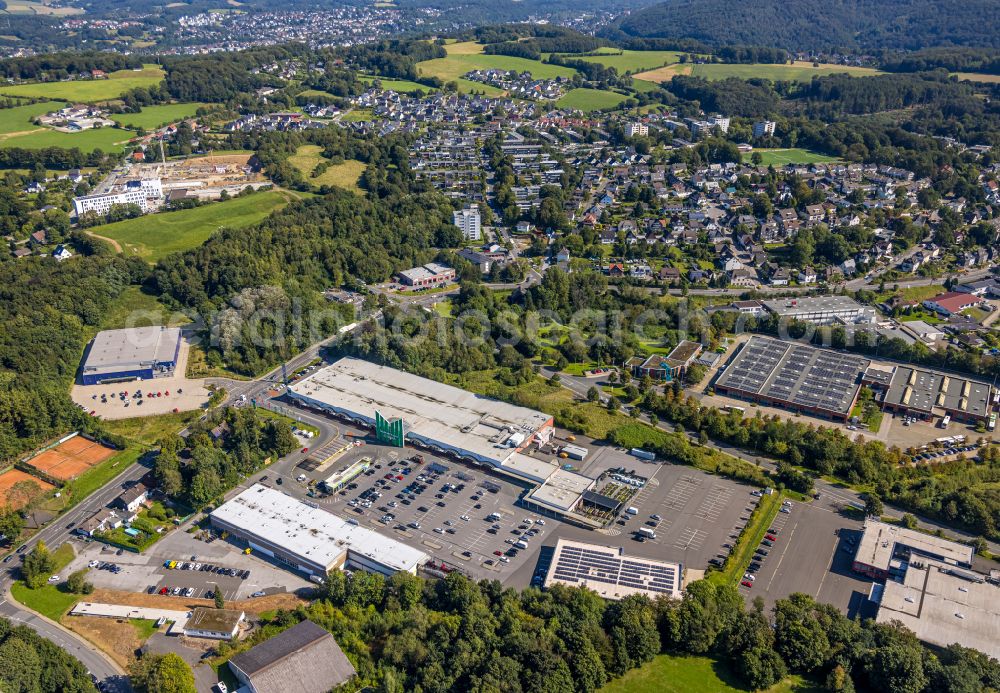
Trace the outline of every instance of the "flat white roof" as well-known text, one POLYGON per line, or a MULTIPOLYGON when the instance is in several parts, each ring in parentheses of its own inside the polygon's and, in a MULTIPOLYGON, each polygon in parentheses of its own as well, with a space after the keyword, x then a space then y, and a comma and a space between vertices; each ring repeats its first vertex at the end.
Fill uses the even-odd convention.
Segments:
POLYGON ((972 547, 949 540, 902 527, 872 520, 866 522, 864 532, 855 555, 855 561, 867 565, 887 571, 897 544, 923 554, 953 561, 958 565, 971 565, 973 554, 972 547))
POLYGON ((102 331, 95 336, 85 361, 84 368, 87 372, 115 370, 160 362, 174 362, 181 337, 181 329, 173 327, 147 326, 141 327, 102 331))
POLYGON ((886 581, 876 622, 900 621, 923 641, 944 647, 954 643, 978 650, 994 658, 1000 658, 1000 587, 983 581, 975 582, 947 572, 951 567, 936 561, 920 561, 918 565, 910 564, 902 584, 892 580, 886 581))
POLYGON ((592 589, 605 599, 618 600, 635 594, 646 595, 652 598, 663 595, 679 599, 682 594, 683 565, 644 558, 625 556, 623 547, 614 548, 559 538, 545 580, 545 586, 557 583, 592 589))
POLYGON ((409 427, 408 436, 465 453, 499 467, 514 454, 516 449, 505 445, 505 441, 517 432, 529 437, 548 424, 553 417, 541 412, 499 401, 396 369, 382 366, 360 359, 345 357, 290 386, 288 391, 292 397, 325 408, 352 414, 372 423, 377 410, 387 419, 402 418, 409 427))
POLYGON ((529 499, 534 502, 551 507, 562 512, 569 512, 585 491, 590 489, 595 480, 575 472, 561 469, 557 467, 542 485, 530 494, 529 499))
POLYGON ((324 510, 314 507, 261 484, 255 484, 212 512, 211 516, 267 543, 280 547, 289 553, 315 564, 332 567, 347 550, 395 570, 411 571, 430 559, 427 554, 369 529, 352 524, 324 510))

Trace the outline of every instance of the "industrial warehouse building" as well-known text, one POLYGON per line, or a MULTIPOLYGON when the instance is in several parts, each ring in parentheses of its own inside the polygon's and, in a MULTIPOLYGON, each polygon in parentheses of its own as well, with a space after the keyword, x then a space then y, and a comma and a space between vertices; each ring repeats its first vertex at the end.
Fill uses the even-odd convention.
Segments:
POLYGON ((932 559, 912 558, 902 580, 888 580, 884 585, 873 585, 872 598, 880 604, 875 622, 882 623, 900 622, 921 640, 944 648, 954 643, 978 650, 993 658, 1000 658, 1000 587, 988 581, 984 576, 932 559))
MULTIPOLYGON (((549 516, 565 517, 573 512, 582 494, 594 484, 593 479, 523 453, 529 445, 548 443, 554 431, 552 417, 541 412, 492 399, 409 373, 355 358, 345 357, 288 387, 289 396, 307 407, 332 414, 373 429, 379 442, 400 447, 409 444, 488 468, 522 483, 537 487, 524 498, 525 506, 549 516)), ((326 484, 342 483, 343 479, 330 479, 326 484)), ((576 519, 585 524, 593 523, 582 516, 576 519)))
POLYGON ((914 556, 938 560, 958 568, 971 568, 973 551, 970 546, 902 527, 869 519, 865 525, 864 533, 856 551, 852 567, 855 571, 876 579, 886 579, 903 575, 910 560, 914 556))
POLYGON ((256 483, 209 514, 212 527, 246 541, 251 548, 305 574, 323 577, 332 569, 348 566, 389 575, 402 571, 413 573, 430 558, 425 553, 270 488, 256 483))
POLYGON ((533 460, 521 461, 519 452, 533 442, 548 440, 554 430, 552 417, 541 412, 499 401, 402 371, 347 356, 290 386, 289 396, 310 408, 325 411, 375 429, 377 437, 384 443, 402 446, 404 441, 475 463, 497 468, 524 465, 525 474, 531 474, 533 460))
POLYGON ((764 307, 780 319, 801 321, 821 325, 829 325, 838 323, 849 324, 874 321, 875 315, 874 308, 862 305, 848 296, 830 295, 826 296, 792 298, 763 301, 764 307))
POLYGON ((862 386, 862 376, 870 364, 868 359, 817 348, 795 341, 781 341, 773 338, 754 336, 737 352, 715 384, 715 390, 720 394, 839 421, 847 421, 862 386))
POLYGON ((936 417, 951 416, 953 420, 974 423, 989 420, 992 395, 992 386, 988 383, 950 374, 901 365, 892 367, 869 368, 863 379, 864 384, 876 391, 883 408, 888 411, 930 420, 936 417))
POLYGON ((87 351, 82 365, 80 378, 83 385, 92 385, 110 382, 149 379, 171 375, 176 367, 181 347, 181 329, 174 327, 152 326, 103 331, 97 334, 87 351))

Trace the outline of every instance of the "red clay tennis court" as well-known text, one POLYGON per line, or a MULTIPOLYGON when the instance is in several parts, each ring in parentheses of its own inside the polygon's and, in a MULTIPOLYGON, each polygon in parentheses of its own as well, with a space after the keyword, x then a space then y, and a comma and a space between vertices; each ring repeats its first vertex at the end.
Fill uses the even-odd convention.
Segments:
POLYGON ((70 480, 114 455, 117 451, 80 436, 75 436, 52 448, 41 453, 27 462, 31 466, 54 478, 62 480, 70 480))
MULTIPOLYGON (((24 481, 31 481, 37 484, 42 493, 46 493, 56 488, 50 484, 24 472, 19 470, 10 470, 0 474, 0 507, 6 507, 9 505, 8 494, 12 487, 19 482, 24 481)), ((15 503, 15 505, 20 505, 20 503, 15 503)))

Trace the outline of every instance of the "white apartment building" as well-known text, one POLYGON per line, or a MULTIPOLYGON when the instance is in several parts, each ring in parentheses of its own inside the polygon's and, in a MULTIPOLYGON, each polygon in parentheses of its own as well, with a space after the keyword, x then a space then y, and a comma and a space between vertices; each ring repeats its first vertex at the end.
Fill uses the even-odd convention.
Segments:
POLYGON ((463 209, 453 212, 453 224, 462 231, 463 236, 466 240, 477 241, 481 239, 481 219, 477 204, 471 204, 463 209))
POLYGON ((752 133, 753 137, 756 138, 767 136, 774 136, 776 124, 774 121, 765 121, 754 123, 752 133))
POLYGON ((144 213, 150 210, 149 200, 163 200, 163 193, 162 184, 159 178, 129 181, 124 188, 114 192, 77 197, 73 199, 74 213, 78 217, 89 212, 94 212, 100 215, 107 214, 114 205, 124 205, 137 204, 144 213))
POLYGON ((648 135, 649 129, 647 125, 639 122, 634 122, 626 125, 624 129, 625 134, 627 137, 638 136, 644 136, 648 135))

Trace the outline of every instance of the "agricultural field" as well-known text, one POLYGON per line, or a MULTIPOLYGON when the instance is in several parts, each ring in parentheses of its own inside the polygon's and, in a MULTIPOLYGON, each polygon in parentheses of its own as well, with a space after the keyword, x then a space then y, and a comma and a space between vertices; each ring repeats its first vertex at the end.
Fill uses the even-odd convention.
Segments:
POLYGON ((691 75, 711 80, 719 80, 731 77, 743 79, 760 78, 776 81, 808 81, 814 76, 821 76, 846 73, 853 76, 869 76, 882 73, 875 69, 826 64, 815 67, 809 62, 797 61, 791 64, 703 64, 679 63, 636 74, 636 78, 652 82, 668 81, 676 75, 691 75))
POLYGON ((303 145, 298 148, 293 156, 289 157, 289 162, 302 173, 305 179, 312 184, 318 186, 329 185, 343 188, 359 194, 363 191, 358 187, 358 182, 366 166, 363 162, 355 160, 347 160, 339 164, 331 164, 319 177, 312 177, 312 172, 316 166, 327 160, 322 155, 323 148, 316 145, 303 145))
POLYGON ((588 112, 605 109, 613 109, 622 103, 627 97, 618 93, 604 90, 584 88, 571 89, 555 103, 560 108, 576 109, 588 112))
MULTIPOLYGON (((466 43, 447 45, 449 56, 417 63, 417 70, 424 75, 435 76, 446 82, 458 79, 471 70, 480 69, 492 69, 529 71, 535 79, 553 79, 557 77, 572 77, 576 72, 572 69, 517 57, 466 52, 452 52, 456 46, 466 47, 466 43)), ((468 82, 478 88, 485 86, 472 82, 468 82)))
POLYGON ((393 79, 368 75, 359 75, 358 79, 363 82, 370 84, 379 80, 383 89, 391 90, 403 93, 409 93, 421 90, 425 92, 437 91, 434 88, 415 82, 407 80, 393 79))
POLYGON ((992 84, 1000 84, 1000 75, 993 74, 963 72, 953 73, 959 80, 966 80, 976 82, 992 84))
POLYGON ((209 105, 202 103, 182 103, 178 104, 172 104, 149 106, 142 108, 139 113, 127 113, 111 115, 111 119, 124 127, 149 130, 181 120, 195 115, 196 111, 200 108, 209 105))
POLYGON ((0 136, 10 135, 12 133, 20 133, 38 129, 39 127, 30 122, 32 118, 63 108, 65 104, 56 102, 40 102, 42 103, 31 104, 5 109, 0 109, 0 136))
POLYGON ((5 4, 5 12, 11 14, 18 14, 61 17, 84 14, 85 10, 81 8, 62 6, 53 6, 46 2, 38 2, 31 0, 8 0, 5 4))
POLYGON ((116 71, 110 74, 108 79, 92 80, 80 80, 46 83, 33 83, 0 87, 0 94, 38 98, 47 98, 86 103, 104 101, 117 98, 133 88, 153 86, 163 80, 164 71, 156 65, 145 65, 141 71, 127 70, 116 71))
POLYGON ((186 250, 199 246, 220 228, 244 228, 257 223, 273 211, 284 206, 294 198, 293 194, 282 190, 271 190, 225 201, 213 202, 196 208, 160 213, 94 227, 88 230, 93 235, 113 241, 127 254, 136 255, 152 263, 172 253, 186 250))
POLYGON ((743 155, 744 163, 749 163, 754 152, 761 154, 762 165, 767 166, 771 165, 778 166, 789 164, 801 164, 828 163, 840 161, 836 158, 799 148, 792 148, 788 149, 756 149, 751 153, 743 155))
POLYGON ((85 130, 80 132, 63 132, 27 123, 27 128, 20 131, 0 135, 0 147, 18 147, 28 149, 41 149, 52 147, 69 149, 74 147, 86 152, 100 149, 106 152, 119 151, 128 140, 135 136, 134 132, 117 128, 101 128, 85 130))
POLYGON ((642 72, 678 62, 680 53, 675 51, 642 51, 624 50, 615 52, 602 52, 598 55, 576 56, 564 54, 568 58, 576 59, 600 64, 610 68, 615 68, 619 74, 642 72))
MULTIPOLYGON (((600 689, 600 693, 623 693, 642 690, 646 693, 685 693, 696 690, 705 693, 744 693, 749 690, 743 686, 725 664, 708 657, 669 655, 659 655, 652 661, 628 672, 623 676, 600 689)), ((805 693, 821 690, 797 676, 791 676, 766 691, 766 693, 805 693)))

